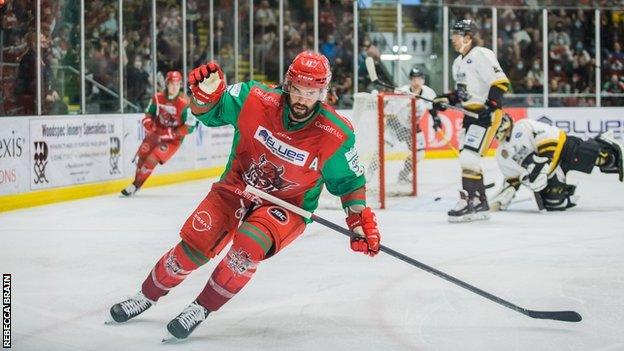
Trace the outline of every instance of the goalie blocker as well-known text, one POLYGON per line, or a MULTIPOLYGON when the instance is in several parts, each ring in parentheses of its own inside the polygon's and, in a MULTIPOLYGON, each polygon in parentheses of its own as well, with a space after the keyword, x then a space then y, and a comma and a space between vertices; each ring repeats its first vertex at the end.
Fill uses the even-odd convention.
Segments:
POLYGON ((492 200, 492 210, 504 210, 510 203, 520 185, 525 185, 535 192, 537 200, 542 202, 545 209, 549 211, 560 211, 575 206, 575 185, 566 184, 566 176, 569 171, 577 171, 590 174, 595 166, 605 173, 617 173, 620 181, 624 181, 624 147, 616 141, 611 130, 592 139, 584 140, 574 136, 569 136, 557 128, 540 122, 526 119, 514 123, 510 116, 505 115, 496 135, 500 143, 496 156, 497 161, 506 180, 505 185, 492 200))

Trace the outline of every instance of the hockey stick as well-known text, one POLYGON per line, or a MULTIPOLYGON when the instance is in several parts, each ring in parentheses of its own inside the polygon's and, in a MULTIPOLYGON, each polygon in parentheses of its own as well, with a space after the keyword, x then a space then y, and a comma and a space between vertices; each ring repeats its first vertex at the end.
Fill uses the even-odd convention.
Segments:
MULTIPOLYGON (((581 315, 574 311, 538 311, 525 309, 476 287, 414 259, 380 244, 380 251, 439 277, 492 301, 530 317, 538 319, 547 319, 571 322, 578 322, 582 320, 581 315)), ((352 232, 345 228, 303 209, 248 185, 247 184, 245 191, 286 209, 303 217, 314 221, 349 237, 352 237, 352 232)))
POLYGON ((436 132, 445 142, 449 148, 453 151, 454 154, 458 157, 460 156, 460 152, 453 146, 451 142, 446 135, 442 129, 438 129, 436 132))
MULTIPOLYGON (((396 87, 391 84, 381 81, 378 76, 375 67, 374 61, 372 57, 366 57, 365 62, 367 71, 372 82, 391 89, 396 89, 396 87)), ((468 116, 475 118, 478 118, 478 114, 474 112, 467 110, 463 108, 448 104, 443 103, 440 105, 446 108, 456 110, 461 112, 468 116)), ((403 94, 412 96, 418 98, 427 102, 433 103, 434 101, 413 93, 409 92, 400 92, 403 94)))

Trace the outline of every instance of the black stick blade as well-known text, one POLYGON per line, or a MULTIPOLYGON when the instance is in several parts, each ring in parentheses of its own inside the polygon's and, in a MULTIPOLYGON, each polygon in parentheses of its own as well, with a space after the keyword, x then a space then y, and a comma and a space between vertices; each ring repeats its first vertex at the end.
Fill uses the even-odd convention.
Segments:
POLYGON ((527 315, 533 318, 542 319, 548 319, 569 322, 579 322, 583 319, 580 314, 574 311, 539 311, 527 310, 527 315))

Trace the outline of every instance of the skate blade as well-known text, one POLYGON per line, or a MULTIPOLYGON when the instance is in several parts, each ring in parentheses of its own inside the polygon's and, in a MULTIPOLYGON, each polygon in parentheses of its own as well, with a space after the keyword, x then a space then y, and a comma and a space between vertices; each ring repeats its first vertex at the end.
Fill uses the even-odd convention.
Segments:
POLYGON ((165 336, 161 341, 161 343, 166 344, 177 343, 182 341, 186 339, 179 339, 177 338, 168 331, 167 332, 165 336))
POLYGON ((481 220, 487 220, 491 217, 490 216, 489 212, 481 212, 477 213, 474 213, 468 214, 461 216, 449 216, 447 220, 451 223, 464 223, 476 221, 481 220))
POLYGON ((111 317, 110 317, 103 323, 106 325, 118 325, 123 323, 121 323, 116 321, 111 317))

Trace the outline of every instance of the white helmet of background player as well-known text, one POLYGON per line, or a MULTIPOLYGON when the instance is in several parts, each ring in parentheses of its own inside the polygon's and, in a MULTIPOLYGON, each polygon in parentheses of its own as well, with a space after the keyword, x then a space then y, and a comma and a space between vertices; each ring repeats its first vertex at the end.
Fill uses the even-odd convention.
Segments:
POLYGON ((423 71, 416 67, 415 67, 410 70, 409 76, 412 83, 410 84, 413 86, 421 87, 425 82, 425 76, 423 71))
POLYGON ((424 75, 423 71, 416 67, 415 67, 411 69, 409 75, 410 78, 419 77, 423 78, 423 80, 425 75, 424 75))
POLYGON ((508 141, 511 134, 511 130, 513 129, 513 119, 506 113, 504 113, 502 117, 501 123, 499 127, 496 132, 495 136, 498 141, 501 142, 504 140, 508 141))
POLYGON ((318 94, 314 96, 319 101, 324 101, 327 96, 328 89, 331 78, 331 71, 328 59, 322 54, 310 51, 304 51, 296 56, 290 65, 284 79, 283 90, 290 94, 296 94, 297 92, 293 90, 293 86, 298 86, 308 88, 318 88, 318 94))

